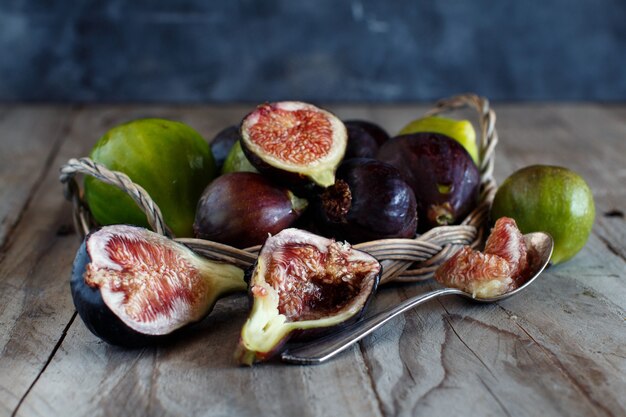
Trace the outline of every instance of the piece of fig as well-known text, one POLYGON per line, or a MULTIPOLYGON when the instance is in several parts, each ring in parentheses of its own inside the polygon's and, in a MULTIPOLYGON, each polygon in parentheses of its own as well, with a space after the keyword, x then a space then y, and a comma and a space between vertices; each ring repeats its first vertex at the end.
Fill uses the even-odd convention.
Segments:
POLYGON ((215 137, 210 141, 210 145, 216 164, 218 172, 221 171, 225 161, 234 144, 240 139, 240 135, 239 126, 234 125, 226 128, 217 133, 215 137))
POLYGON ((489 298, 498 296, 516 289, 528 279, 529 265, 529 256, 525 239, 512 218, 503 217, 497 220, 487 240, 484 252, 482 253, 469 247, 465 246, 439 267, 435 272, 435 280, 448 287, 458 288, 479 298, 489 298))
POLYGON ((261 250, 256 263, 250 271, 250 293, 253 300, 252 310, 242 329, 236 358, 240 363, 250 365, 254 362, 268 359, 277 352, 290 336, 298 333, 302 336, 308 333, 331 329, 358 318, 366 307, 377 286, 381 271, 381 264, 369 254, 351 248, 348 243, 338 242, 297 229, 287 229, 267 239, 261 250))
POLYGON ((222 243, 241 248, 253 246, 263 243, 269 234, 275 234, 291 225, 297 220, 309 203, 305 200, 297 197, 290 191, 283 187, 277 186, 260 174, 247 172, 236 172, 223 175, 214 180, 204 191, 198 203, 194 225, 194 232, 197 237, 222 243))
POLYGON ((260 172, 269 176, 277 182, 289 187, 304 188, 312 183, 325 188, 334 183, 334 174, 345 153, 347 141, 347 131, 342 121, 327 111, 306 103, 285 101, 260 105, 244 118, 241 125, 242 147, 247 158, 260 172))
POLYGON ((470 155, 458 142, 444 135, 433 133, 416 133, 396 137, 387 142, 380 148, 377 158, 392 165, 398 169, 412 188, 418 203, 418 217, 420 221, 418 230, 422 232, 436 226, 458 223, 475 207, 479 196, 480 174, 470 155))
POLYGON ((325 235, 353 243, 388 238, 411 238, 415 236, 417 227, 417 206, 415 196, 410 186, 406 183, 397 169, 390 165, 373 159, 361 158, 353 158, 343 162, 337 171, 335 184, 323 191, 315 204, 315 212, 325 235))
POLYGON ((374 123, 368 121, 362 120, 348 120, 344 122, 344 123, 349 130, 352 127, 357 127, 366 131, 376 142, 378 146, 382 146, 383 143, 387 142, 390 138, 389 134, 381 127, 374 123))
POLYGON ((111 344, 125 346, 141 346, 162 339, 176 330, 200 320, 210 312, 218 299, 229 293, 247 290, 243 271, 239 268, 201 258, 185 246, 165 237, 142 228, 124 225, 105 226, 88 235, 79 249, 74 262, 71 281, 71 290, 74 304, 83 322, 94 335, 111 344))
POLYGON ((511 276, 511 267, 507 260, 495 254, 482 253, 472 249, 468 246, 465 246, 445 262, 435 271, 435 280, 447 287, 457 288, 479 298, 489 298, 504 294, 516 288, 515 280, 511 276))
POLYGON ((511 269, 511 276, 518 281, 524 281, 528 268, 528 250, 523 235, 519 229, 514 219, 506 217, 502 217, 497 219, 486 242, 484 252, 487 254, 492 254, 500 256, 509 262, 511 269))

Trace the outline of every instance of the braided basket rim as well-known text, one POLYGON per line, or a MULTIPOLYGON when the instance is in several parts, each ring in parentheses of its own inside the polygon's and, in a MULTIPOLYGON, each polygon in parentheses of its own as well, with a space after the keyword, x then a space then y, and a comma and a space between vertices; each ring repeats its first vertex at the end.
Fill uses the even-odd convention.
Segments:
MULTIPOLYGON (((480 139, 477 143, 480 161, 479 168, 481 182, 479 203, 459 225, 435 227, 412 239, 385 239, 355 244, 354 248, 365 251, 376 257, 384 267, 381 283, 396 282, 415 282, 430 279, 440 264, 449 258, 464 245, 479 246, 483 241, 488 220, 489 211, 496 189, 493 173, 498 135, 495 127, 496 115, 486 98, 469 92, 440 100, 424 116, 435 115, 469 107, 478 113, 480 139)), ((63 184, 65 197, 72 203, 74 225, 82 238, 98 226, 91 215, 76 179, 77 174, 90 175, 102 181, 115 186, 128 194, 145 214, 152 231, 172 238, 172 234, 165 223, 159 208, 144 189, 121 172, 112 171, 88 158, 72 158, 60 168, 60 180, 63 184)), ((174 239, 184 244, 202 256, 244 268, 255 262, 260 246, 244 249, 206 240, 189 238, 174 239)))

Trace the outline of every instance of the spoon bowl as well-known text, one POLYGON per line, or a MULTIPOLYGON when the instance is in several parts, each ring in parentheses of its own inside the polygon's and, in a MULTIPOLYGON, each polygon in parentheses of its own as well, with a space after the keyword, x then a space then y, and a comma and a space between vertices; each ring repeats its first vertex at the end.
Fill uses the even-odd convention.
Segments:
POLYGON ((326 361, 382 326, 396 316, 425 302, 438 297, 448 295, 458 295, 482 303, 491 303, 503 300, 513 296, 523 291, 536 280, 541 273, 548 265, 554 246, 554 241, 549 234, 542 232, 535 232, 524 235, 524 239, 528 250, 530 277, 516 289, 494 297, 484 298, 477 298, 457 288, 442 288, 410 298, 389 309, 348 326, 337 333, 331 334, 308 344, 287 350, 282 353, 281 358, 285 362, 301 364, 318 364, 326 361))
POLYGON ((524 240, 528 251, 529 267, 531 272, 528 279, 521 285, 517 288, 513 290, 495 297, 474 298, 471 294, 460 291, 465 298, 470 298, 474 301, 484 303, 491 303, 509 298, 519 293, 529 286, 541 273, 548 265, 554 246, 553 238, 548 234, 543 232, 535 232, 524 235, 524 240))

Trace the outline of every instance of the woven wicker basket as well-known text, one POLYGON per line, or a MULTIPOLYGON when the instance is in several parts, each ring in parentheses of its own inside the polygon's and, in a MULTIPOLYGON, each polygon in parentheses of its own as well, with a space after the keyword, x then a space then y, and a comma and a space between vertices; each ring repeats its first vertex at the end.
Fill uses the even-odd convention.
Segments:
MULTIPOLYGON (((477 111, 481 137, 478 144, 480 157, 481 191, 478 205, 463 221, 460 225, 436 227, 413 239, 385 239, 361 243, 353 246, 374 255, 383 265, 383 275, 380 283, 395 282, 411 282, 420 281, 430 278, 441 263, 450 257, 463 245, 477 246, 481 244, 487 227, 489 209, 495 193, 496 185, 493 178, 494 152, 498 139, 495 127, 495 113, 490 107, 487 99, 471 94, 464 94, 441 100, 427 115, 433 115, 470 106, 477 111)), ((75 226, 78 232, 84 236, 97 226, 92 217, 88 207, 83 200, 81 191, 75 178, 76 174, 86 174, 118 187, 129 195, 146 214, 148 222, 156 233, 171 236, 158 207, 142 187, 134 183, 123 173, 111 171, 88 158, 70 159, 61 169, 60 180, 63 184, 66 198, 72 202, 75 226)), ((183 243, 202 256, 246 268, 256 261, 259 246, 243 250, 219 243, 199 239, 183 238, 175 240, 183 243)))

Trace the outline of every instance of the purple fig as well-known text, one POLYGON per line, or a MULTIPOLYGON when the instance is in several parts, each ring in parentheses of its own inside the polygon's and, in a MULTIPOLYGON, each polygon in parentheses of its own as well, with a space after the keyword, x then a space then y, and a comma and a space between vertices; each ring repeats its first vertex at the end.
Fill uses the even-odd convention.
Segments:
POLYGON ((217 133, 215 137, 210 141, 210 145, 216 164, 217 170, 221 171, 223 165, 232 147, 240 138, 239 127, 235 125, 226 128, 217 133))
POLYGON ((424 231, 436 226, 459 223, 475 206, 478 200, 480 184, 480 174, 470 155, 458 142, 444 135, 433 133, 416 133, 396 137, 387 142, 380 148, 377 158, 394 166, 400 171, 413 190, 417 200, 420 223, 419 231, 424 231))
POLYGON ((373 159, 361 158, 354 158, 343 162, 337 171, 335 184, 324 191, 315 205, 315 211, 324 234, 355 243, 372 240, 388 238, 410 238, 415 236, 417 225, 417 206, 414 194, 410 186, 406 183, 397 169, 390 165, 373 159))
POLYGON ((198 203, 194 225, 194 230, 196 237, 226 244, 241 248, 262 244, 269 234, 275 234, 283 229, 291 226, 298 218, 308 204, 306 200, 296 197, 288 189, 277 186, 258 173, 242 172, 236 172, 223 175, 214 180, 204 191, 198 203))
POLYGON ((349 130, 350 127, 357 127, 363 130, 369 134, 376 142, 378 146, 381 146, 390 139, 389 135, 383 128, 376 124, 368 121, 360 120, 350 120, 343 122, 349 130))

